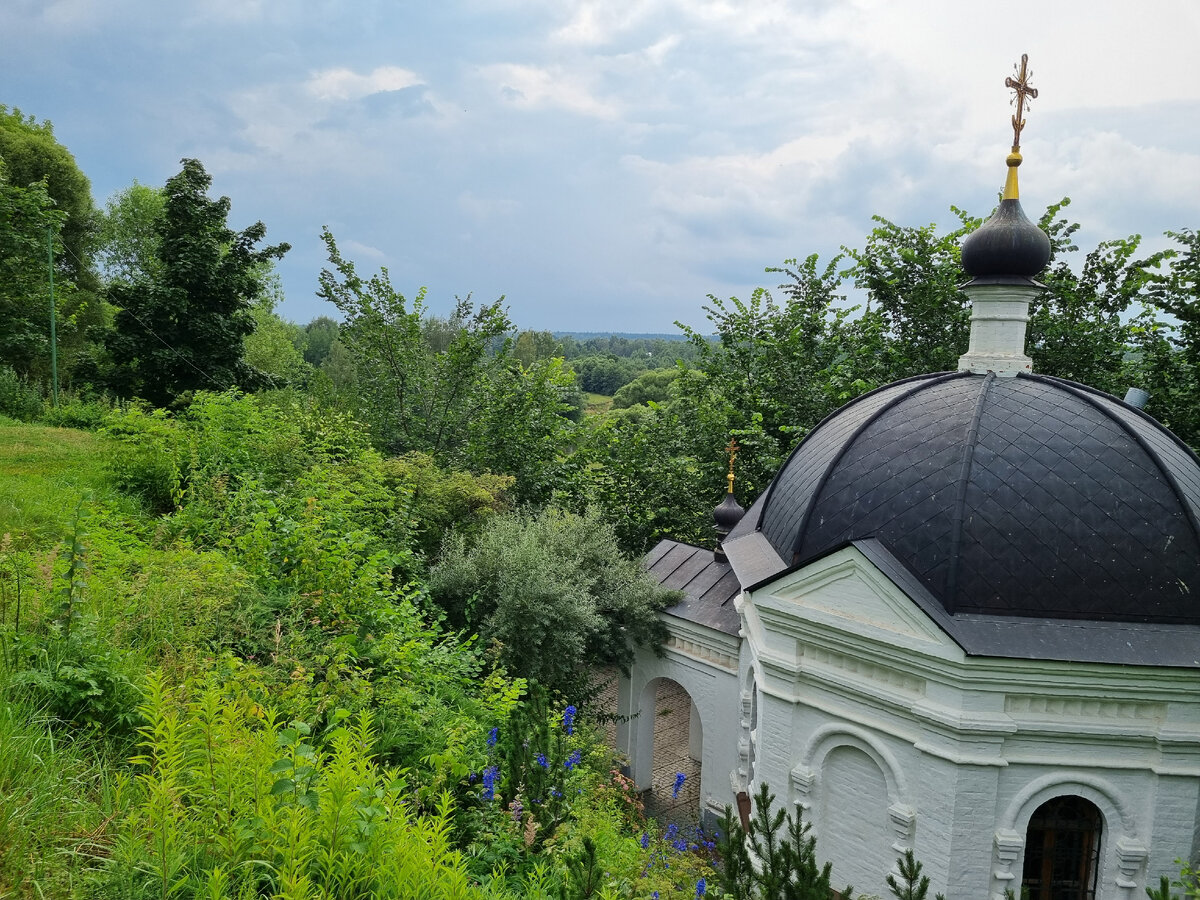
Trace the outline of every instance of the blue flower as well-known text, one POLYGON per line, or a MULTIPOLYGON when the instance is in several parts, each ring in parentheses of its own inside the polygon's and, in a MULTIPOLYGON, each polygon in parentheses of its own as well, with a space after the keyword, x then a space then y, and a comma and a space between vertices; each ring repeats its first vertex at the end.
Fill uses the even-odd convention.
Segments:
POLYGON ((672 793, 672 798, 677 799, 681 789, 687 777, 682 773, 676 773, 672 793))
POLYGON ((575 766, 580 764, 581 760, 581 751, 575 749, 569 756, 565 762, 565 767, 569 770, 573 769, 575 766))
POLYGON ((563 719, 563 725, 566 732, 569 736, 573 734, 573 721, 577 711, 575 705, 570 705, 565 708, 563 719))
POLYGON ((496 745, 498 738, 498 727, 494 727, 490 729, 487 741, 487 747, 493 747, 496 745))
POLYGON ((547 759, 545 755, 539 752, 536 757, 536 763, 544 768, 548 768, 549 766, 547 759))
POLYGON ((705 894, 706 890, 706 880, 701 876, 696 885, 696 897, 699 898, 705 894))
POLYGON ((682 853, 688 849, 688 844, 686 840, 682 838, 677 838, 672 844, 672 846, 677 853, 682 853))
POLYGON ((659 900, 659 893, 657 890, 652 893, 652 900, 659 900))
POLYGON ((678 826, 674 823, 670 823, 664 835, 664 840, 668 842, 674 840, 678 832, 678 826))
POLYGON ((498 767, 493 765, 486 768, 483 773, 482 781, 484 789, 483 799, 489 801, 494 800, 494 789, 496 780, 498 776, 498 767))
POLYGON ((643 849, 648 849, 649 843, 649 836, 647 832, 643 832, 640 839, 640 844, 643 849))

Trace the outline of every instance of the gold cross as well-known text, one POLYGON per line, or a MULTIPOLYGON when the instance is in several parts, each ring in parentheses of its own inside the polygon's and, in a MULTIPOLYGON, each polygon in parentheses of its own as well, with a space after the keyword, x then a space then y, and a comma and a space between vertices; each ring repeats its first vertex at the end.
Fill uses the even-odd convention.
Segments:
POLYGON ((1017 112, 1012 117, 1012 123, 1014 131, 1014 139, 1011 152, 1019 152, 1020 136, 1025 124, 1023 117, 1027 96, 1029 100, 1038 98, 1038 90, 1029 84, 1029 80, 1032 76, 1032 71, 1027 69, 1028 54, 1022 54, 1019 71, 1014 63, 1014 69, 1017 73, 1017 78, 1006 77, 1005 86, 1016 91, 1017 112))
POLYGON ((740 448, 735 438, 731 438, 729 444, 725 449, 729 457, 729 471, 727 476, 728 486, 728 493, 733 493, 733 483, 735 479, 734 472, 734 461, 740 448))

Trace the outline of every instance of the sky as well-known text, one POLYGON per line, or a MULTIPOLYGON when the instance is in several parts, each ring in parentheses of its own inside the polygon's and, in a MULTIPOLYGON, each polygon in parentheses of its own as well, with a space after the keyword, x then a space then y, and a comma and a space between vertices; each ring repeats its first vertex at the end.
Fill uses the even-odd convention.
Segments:
POLYGON ((488 303, 503 295, 517 327, 570 331, 672 332, 676 321, 703 329, 706 295, 743 297, 779 281, 764 268, 814 253, 828 261, 844 246, 862 246, 877 214, 903 225, 954 224, 951 205, 985 216, 995 204, 1012 135, 1006 78, 1026 52, 1037 90, 1022 138, 1021 197, 1031 218, 1066 195, 1081 247, 1139 232, 1151 249, 1168 245, 1164 230, 1200 226, 1200 8, 1196 0, 1053 0, 1024 4, 962 0, 370 0, 4 0, 0 5, 0 103, 47 120, 90 179, 98 206, 134 181, 160 187, 186 157, 199 158, 232 204, 231 226, 265 222, 268 240, 293 245, 278 267, 286 297, 279 312, 298 323, 338 312, 316 296, 318 273, 327 263, 320 233, 325 225, 362 274, 387 266, 394 287, 409 298, 426 285, 434 312, 449 312, 456 294, 488 303))

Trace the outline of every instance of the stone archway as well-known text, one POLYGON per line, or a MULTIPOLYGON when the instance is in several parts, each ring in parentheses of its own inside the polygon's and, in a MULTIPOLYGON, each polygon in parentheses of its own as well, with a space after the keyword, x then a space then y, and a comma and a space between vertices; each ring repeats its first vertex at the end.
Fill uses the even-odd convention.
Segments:
POLYGON ((663 677, 651 680, 643 689, 639 711, 643 718, 639 728, 639 756, 651 760, 649 784, 643 795, 647 813, 665 823, 693 824, 699 821, 701 766, 703 755, 703 735, 698 709, 685 688, 674 680, 663 677), (685 777, 676 792, 676 780, 681 773, 685 777))

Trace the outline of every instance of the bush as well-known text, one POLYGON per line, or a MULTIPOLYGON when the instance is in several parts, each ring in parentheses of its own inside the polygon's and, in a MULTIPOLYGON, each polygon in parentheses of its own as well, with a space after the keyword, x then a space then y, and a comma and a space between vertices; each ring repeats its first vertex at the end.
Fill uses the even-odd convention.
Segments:
POLYGON ((657 647, 665 637, 665 627, 656 613, 680 596, 657 585, 636 561, 621 555, 613 529, 592 509, 581 516, 551 508, 535 514, 519 512, 495 516, 484 524, 473 547, 459 534, 451 534, 431 575, 432 596, 447 610, 453 624, 478 630, 483 639, 499 643, 501 662, 511 671, 577 697, 585 691, 591 665, 626 666, 633 660, 630 642, 657 647))
POLYGON ((25 379, 8 366, 0 366, 0 413, 18 421, 28 422, 37 418, 42 413, 43 403, 41 394, 25 379))

